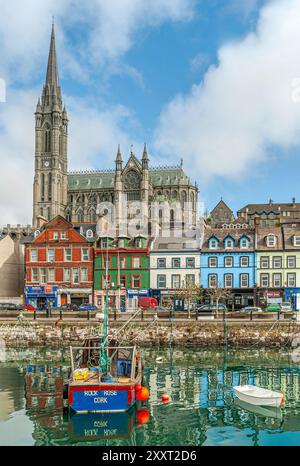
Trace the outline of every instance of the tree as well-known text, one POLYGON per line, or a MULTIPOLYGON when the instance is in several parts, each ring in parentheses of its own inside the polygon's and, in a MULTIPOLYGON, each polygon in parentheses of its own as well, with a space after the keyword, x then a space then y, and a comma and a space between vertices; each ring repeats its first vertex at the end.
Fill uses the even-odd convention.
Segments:
POLYGON ((218 284, 218 285, 212 288, 207 289, 206 292, 207 294, 216 305, 216 310, 217 316, 218 318, 219 305, 221 300, 224 299, 230 299, 232 296, 232 289, 230 288, 223 288, 221 283, 218 284))
POLYGON ((181 289, 176 290, 176 295, 177 297, 181 297, 186 303, 187 301, 188 312, 188 316, 190 319, 191 304, 197 304, 198 300, 202 299, 203 295, 203 291, 201 287, 192 282, 188 280, 183 280, 181 289))

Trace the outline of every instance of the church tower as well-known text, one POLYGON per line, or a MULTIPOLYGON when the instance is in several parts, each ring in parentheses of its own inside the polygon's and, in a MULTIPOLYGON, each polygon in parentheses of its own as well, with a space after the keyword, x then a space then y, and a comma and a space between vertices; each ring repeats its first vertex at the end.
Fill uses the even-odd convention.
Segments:
POLYGON ((67 175, 68 163, 67 159, 68 127, 68 118, 66 110, 63 106, 58 74, 55 40, 54 24, 53 23, 46 79, 41 98, 38 99, 35 115, 35 172, 33 192, 33 226, 38 226, 38 217, 43 217, 49 221, 58 215, 64 216, 67 203, 67 194, 68 184, 67 175))

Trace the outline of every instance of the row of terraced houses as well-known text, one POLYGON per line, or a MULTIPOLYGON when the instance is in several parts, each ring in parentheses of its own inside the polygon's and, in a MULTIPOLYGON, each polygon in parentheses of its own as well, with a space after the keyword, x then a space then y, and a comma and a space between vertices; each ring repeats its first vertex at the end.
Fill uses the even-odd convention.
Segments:
POLYGON ((249 305, 262 305, 289 300, 295 309, 300 309, 300 222, 290 214, 278 218, 278 208, 271 204, 258 212, 256 217, 251 210, 250 222, 245 213, 240 211, 238 218, 234 219, 225 203, 221 201, 205 222, 204 234, 198 240, 188 241, 176 237, 155 239, 140 235, 130 238, 125 236, 112 238, 97 230, 96 224, 72 224, 59 215, 26 239, 25 265, 26 270, 25 294, 27 303, 39 308, 76 304, 89 303, 101 308, 104 304, 106 284, 108 289, 109 305, 112 309, 131 309, 137 306, 138 298, 142 296, 155 296, 162 307, 172 307, 180 290, 194 285, 204 289, 203 300, 209 302, 204 290, 215 287, 232 289, 232 293, 227 302, 228 307, 236 309, 249 305))

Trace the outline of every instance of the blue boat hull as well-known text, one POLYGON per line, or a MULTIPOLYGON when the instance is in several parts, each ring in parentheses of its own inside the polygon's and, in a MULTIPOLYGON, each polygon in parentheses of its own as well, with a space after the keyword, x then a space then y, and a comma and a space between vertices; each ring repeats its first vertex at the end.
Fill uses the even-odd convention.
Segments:
POLYGON ((105 384, 89 385, 80 385, 71 383, 69 386, 69 407, 74 411, 78 413, 85 413, 89 412, 93 413, 120 412, 128 411, 136 402, 135 387, 134 385, 109 385, 105 384))

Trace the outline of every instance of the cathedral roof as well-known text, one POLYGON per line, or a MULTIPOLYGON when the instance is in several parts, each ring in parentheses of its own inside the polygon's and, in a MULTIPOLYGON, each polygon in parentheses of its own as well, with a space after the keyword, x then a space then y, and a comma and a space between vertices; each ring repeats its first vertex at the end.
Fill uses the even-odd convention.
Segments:
MULTIPOLYGON (((68 175, 68 187, 69 191, 88 190, 114 189, 114 182, 115 170, 105 170, 101 171, 93 170, 88 171, 70 172, 68 175)), ((149 173, 151 182, 154 187, 176 186, 180 185, 185 186, 185 185, 194 186, 190 179, 185 173, 181 165, 180 166, 170 167, 154 167, 149 169, 149 173)))

